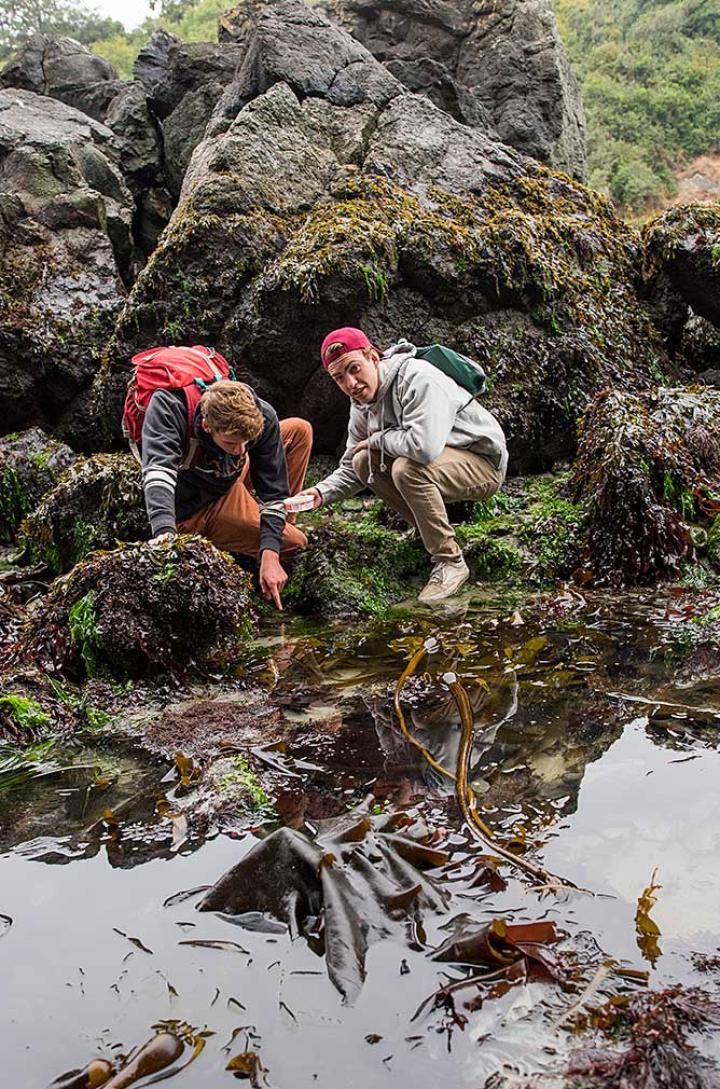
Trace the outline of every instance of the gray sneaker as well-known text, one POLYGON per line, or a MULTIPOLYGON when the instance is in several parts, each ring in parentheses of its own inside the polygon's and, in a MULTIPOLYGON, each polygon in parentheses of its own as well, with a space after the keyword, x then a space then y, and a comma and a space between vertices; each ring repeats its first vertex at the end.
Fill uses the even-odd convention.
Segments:
POLYGON ((445 599, 456 593, 469 578, 469 568, 461 555, 457 560, 449 560, 439 561, 434 564, 432 573, 426 585, 418 595, 418 600, 424 603, 434 603, 445 599))

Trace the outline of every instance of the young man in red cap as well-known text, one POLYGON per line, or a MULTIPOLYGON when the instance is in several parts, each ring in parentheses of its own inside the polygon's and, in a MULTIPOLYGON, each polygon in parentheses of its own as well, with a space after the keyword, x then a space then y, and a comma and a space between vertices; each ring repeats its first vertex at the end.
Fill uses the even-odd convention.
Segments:
POLYGON ((503 483, 507 466, 507 452, 504 434, 497 420, 453 380, 426 361, 415 357, 415 347, 403 340, 382 353, 359 328, 347 327, 330 332, 321 347, 321 365, 352 401, 346 450, 337 469, 312 489, 316 507, 351 496, 367 486, 418 531, 433 563, 432 575, 418 597, 425 603, 439 602, 457 592, 470 575, 446 511, 445 500, 485 499, 495 493, 503 483))

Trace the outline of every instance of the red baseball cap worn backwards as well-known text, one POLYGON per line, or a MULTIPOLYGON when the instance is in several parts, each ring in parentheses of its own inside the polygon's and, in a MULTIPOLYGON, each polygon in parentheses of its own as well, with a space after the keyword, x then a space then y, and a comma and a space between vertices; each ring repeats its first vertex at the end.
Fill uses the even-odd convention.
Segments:
POLYGON ((366 334, 360 329, 352 327, 343 327, 327 334, 322 343, 321 350, 321 361, 324 369, 350 351, 374 347, 366 334))

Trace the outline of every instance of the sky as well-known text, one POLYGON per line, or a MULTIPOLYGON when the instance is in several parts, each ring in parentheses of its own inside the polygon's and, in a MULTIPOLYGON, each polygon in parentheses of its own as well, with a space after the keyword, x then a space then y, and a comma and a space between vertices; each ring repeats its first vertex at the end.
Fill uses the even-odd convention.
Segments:
POLYGON ((133 29, 142 23, 145 18, 152 13, 147 0, 87 0, 87 7, 97 9, 103 16, 108 16, 121 22, 127 30, 133 29))

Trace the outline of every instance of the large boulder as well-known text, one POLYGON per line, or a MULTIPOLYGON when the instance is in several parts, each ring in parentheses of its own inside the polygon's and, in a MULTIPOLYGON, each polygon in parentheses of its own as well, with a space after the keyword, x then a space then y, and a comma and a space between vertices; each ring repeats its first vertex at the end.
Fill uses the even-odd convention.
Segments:
POLYGON ((60 102, 21 90, 0 90, 0 401, 6 428, 51 424, 75 395, 91 381, 124 293, 122 275, 127 272, 131 252, 130 229, 133 202, 117 164, 119 154, 110 130, 60 102))
POLYGON ((368 47, 409 89, 425 94, 459 120, 497 134, 499 139, 530 156, 581 179, 585 176, 585 126, 580 91, 560 40, 551 0, 503 0, 499 3, 474 4, 467 0, 331 0, 322 8, 368 47))
POLYGON ((648 277, 665 274, 683 301, 690 306, 695 314, 720 328, 720 261, 717 256, 720 251, 720 203, 680 205, 670 209, 643 227, 646 270, 648 277))
POLYGON ((7 436, 0 440, 0 542, 5 543, 12 540, 17 529, 25 515, 36 506, 42 495, 57 483, 58 479, 78 457, 68 446, 49 437, 39 429, 34 428, 25 432, 7 436))
POLYGON ((319 448, 331 452, 342 439, 348 404, 318 367, 318 348, 324 333, 335 325, 360 324, 383 346, 403 335, 418 343, 448 343, 480 360, 491 374, 490 405, 509 432, 514 471, 537 471, 575 453, 575 419, 597 390, 618 382, 632 389, 646 388, 665 353, 636 288, 639 236, 615 217, 609 203, 564 176, 555 174, 477 129, 462 125, 421 96, 409 94, 363 46, 295 0, 285 0, 262 11, 236 82, 223 94, 186 174, 182 198, 157 250, 139 277, 118 323, 103 384, 107 416, 118 419, 128 357, 136 348, 159 342, 204 342, 220 348, 283 415, 307 415, 315 425, 319 448))
POLYGON ((184 536, 159 546, 137 545, 93 555, 56 584, 34 616, 24 641, 23 655, 52 672, 57 670, 72 676, 137 677, 160 671, 183 672, 195 664, 223 661, 224 656, 240 647, 253 628, 249 594, 249 576, 238 568, 228 556, 200 538, 184 536))
POLYGON ((20 88, 58 99, 85 112, 83 104, 85 95, 93 89, 101 98, 106 84, 110 92, 114 92, 118 83, 116 71, 110 63, 80 43, 71 38, 38 33, 30 37, 13 59, 0 72, 0 86, 7 88, 20 88))

